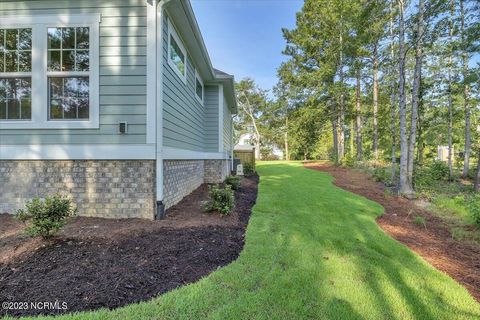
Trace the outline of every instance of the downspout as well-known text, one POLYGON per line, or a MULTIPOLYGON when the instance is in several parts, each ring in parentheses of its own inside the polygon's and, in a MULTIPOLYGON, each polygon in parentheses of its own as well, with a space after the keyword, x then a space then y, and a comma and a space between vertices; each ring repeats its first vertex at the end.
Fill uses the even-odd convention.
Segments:
POLYGON ((234 129, 233 122, 234 124, 234 119, 236 116, 237 115, 232 115, 231 118, 231 151, 230 149, 231 155, 231 171, 233 172, 235 171, 234 166, 234 129))
POLYGON ((154 216, 155 219, 165 219, 165 214, 163 180, 163 155, 162 151, 163 143, 163 49, 163 6, 169 0, 147 0, 147 84, 147 100, 151 103, 155 103, 155 142, 156 184, 156 195, 155 200, 156 204, 156 208, 154 216), (158 53, 162 55, 159 60, 158 53))

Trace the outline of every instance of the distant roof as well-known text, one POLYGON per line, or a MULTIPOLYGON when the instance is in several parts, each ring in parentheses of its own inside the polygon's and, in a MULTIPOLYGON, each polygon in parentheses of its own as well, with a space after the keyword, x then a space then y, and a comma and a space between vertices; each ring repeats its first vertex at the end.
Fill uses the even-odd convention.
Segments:
POLYGON ((225 72, 218 69, 214 68, 214 71, 217 76, 228 76, 232 77, 233 76, 225 72))
POLYGON ((254 149, 255 147, 251 145, 235 145, 234 147, 234 151, 250 151, 254 149))

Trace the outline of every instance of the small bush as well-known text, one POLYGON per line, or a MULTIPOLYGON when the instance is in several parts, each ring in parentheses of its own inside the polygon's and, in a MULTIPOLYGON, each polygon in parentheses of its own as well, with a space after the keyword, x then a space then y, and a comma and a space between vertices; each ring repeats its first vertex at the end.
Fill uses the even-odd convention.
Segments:
POLYGON ((240 177, 238 176, 228 176, 225 181, 225 184, 230 185, 233 190, 237 190, 240 188, 241 182, 240 177))
POLYGON ((420 216, 415 216, 414 220, 412 221, 416 224, 420 226, 424 226, 426 229, 426 219, 424 217, 420 216))
POLYGON ((480 226, 480 195, 477 194, 470 197, 466 198, 467 207, 471 214, 474 222, 479 228, 480 226))
POLYGON ((29 235, 34 236, 40 236, 45 239, 52 237, 59 229, 65 225, 68 218, 76 214, 76 210, 74 209, 70 199, 57 194, 51 197, 48 197, 43 200, 36 198, 26 203, 26 209, 17 210, 16 217, 21 221, 25 223, 30 222, 26 230, 29 235))
POLYGON ((230 185, 228 185, 224 188, 220 188, 218 185, 209 186, 209 195, 210 199, 205 208, 206 212, 212 212, 216 211, 224 215, 229 215, 234 205, 234 193, 230 185))
POLYGON ((378 182, 389 183, 389 181, 390 183, 391 173, 387 171, 384 167, 375 167, 373 173, 373 179, 378 182))
POLYGON ((350 155, 352 154, 347 154, 341 163, 347 167, 351 168, 355 167, 356 162, 354 156, 350 155))
POLYGON ((250 163, 243 163, 243 166, 244 174, 248 175, 254 173, 254 169, 252 164, 250 163))

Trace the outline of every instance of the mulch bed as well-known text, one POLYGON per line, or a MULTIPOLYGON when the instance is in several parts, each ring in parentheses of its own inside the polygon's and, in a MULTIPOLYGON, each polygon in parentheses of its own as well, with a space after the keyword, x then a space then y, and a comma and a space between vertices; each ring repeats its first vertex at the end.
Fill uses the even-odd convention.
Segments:
POLYGON ((59 236, 47 242, 26 237, 22 232, 22 226, 9 215, 0 215, 0 301, 29 302, 59 302, 60 310, 0 310, 0 316, 7 315, 15 316, 57 314, 102 308, 115 308, 146 300, 186 284, 194 282, 235 260, 243 248, 245 230, 257 195, 258 175, 242 179, 241 188, 235 194, 235 208, 230 216, 223 217, 218 214, 204 214, 201 209, 208 196, 207 186, 203 185, 167 212, 167 218, 162 221, 148 221, 137 219, 114 220, 108 219, 78 217, 63 229, 59 236), (66 302, 68 309, 62 310, 62 302, 66 302))
POLYGON ((480 302, 480 246, 473 243, 453 239, 448 227, 444 221, 433 214, 419 207, 412 201, 396 196, 386 195, 385 191, 386 187, 381 183, 373 181, 367 174, 351 169, 340 167, 336 167, 327 163, 304 163, 307 168, 323 171, 328 173, 334 177, 334 184, 339 187, 362 196, 379 203, 385 208, 385 213, 376 220, 382 229, 397 240, 403 243, 422 257, 433 266, 449 275, 468 289, 471 294, 480 302), (413 222, 415 216, 423 216, 426 221, 426 228, 413 222))

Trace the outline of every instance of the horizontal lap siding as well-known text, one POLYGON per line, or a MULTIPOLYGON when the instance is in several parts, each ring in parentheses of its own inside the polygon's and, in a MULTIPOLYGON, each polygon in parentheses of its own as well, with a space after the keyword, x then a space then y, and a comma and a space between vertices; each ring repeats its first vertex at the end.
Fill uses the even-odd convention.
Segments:
POLYGON ((166 16, 163 21, 163 28, 164 32, 163 39, 163 54, 164 74, 163 83, 164 87, 163 96, 163 124, 164 144, 165 146, 196 151, 204 151, 206 146, 205 141, 205 107, 200 104, 195 97, 194 85, 195 83, 195 70, 192 62, 188 55, 188 48, 186 48, 187 52, 187 80, 186 85, 183 81, 168 64, 168 24, 166 16))
POLYGON ((77 144, 117 144, 146 143, 146 6, 144 0, 122 0, 108 1, 86 0, 64 1, 48 0, 33 0, 31 1, 0 1, 0 16, 61 14, 100 13, 103 19, 100 25, 100 125, 99 129, 84 129, 68 130, 64 129, 28 130, 0 130, 1 144, 56 144, 60 143, 77 144), (121 120, 129 123, 128 134, 122 136, 118 132, 118 124, 121 120))
POLYGON ((210 152, 218 152, 219 146, 218 140, 219 136, 218 132, 219 116, 218 109, 219 111, 219 90, 218 86, 205 86, 205 97, 206 119, 206 150, 210 152))
POLYGON ((224 151, 229 153, 232 149, 232 115, 229 107, 225 98, 224 97, 223 109, 224 107, 223 114, 223 139, 224 151))

